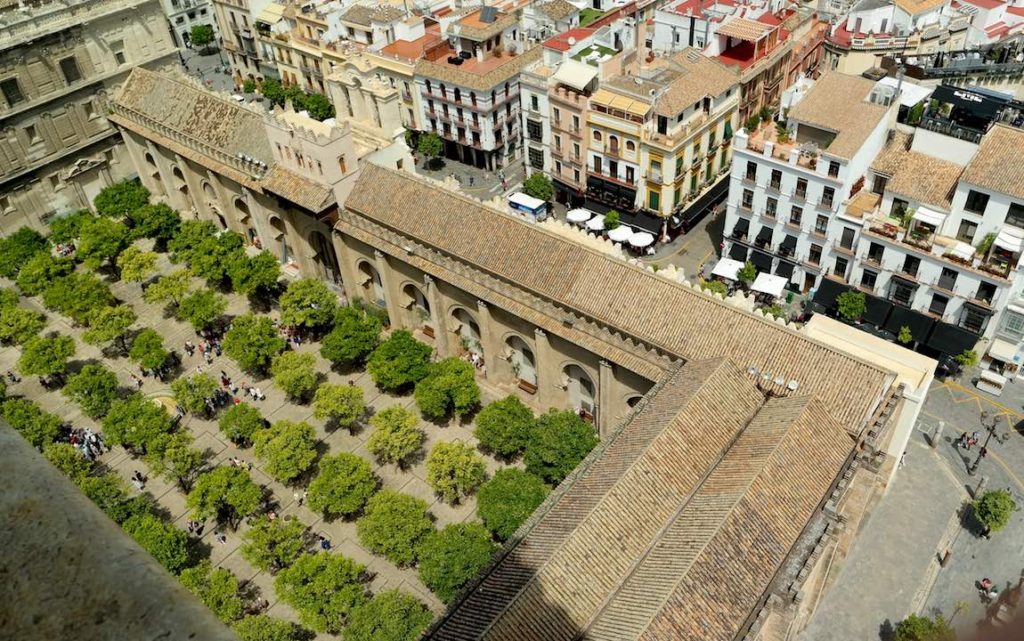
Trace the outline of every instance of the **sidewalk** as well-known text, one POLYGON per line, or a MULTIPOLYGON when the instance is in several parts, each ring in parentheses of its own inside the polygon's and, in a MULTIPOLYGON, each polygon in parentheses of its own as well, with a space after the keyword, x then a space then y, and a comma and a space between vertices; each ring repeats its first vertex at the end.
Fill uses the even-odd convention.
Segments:
POLYGON ((927 445, 919 432, 915 432, 907 451, 906 463, 898 472, 888 492, 863 526, 834 583, 820 603, 808 626, 798 638, 802 641, 870 641, 881 638, 884 631, 918 608, 924 592, 929 589, 938 565, 938 551, 953 530, 959 528, 956 512, 965 496, 965 490, 946 470, 944 461, 927 445))

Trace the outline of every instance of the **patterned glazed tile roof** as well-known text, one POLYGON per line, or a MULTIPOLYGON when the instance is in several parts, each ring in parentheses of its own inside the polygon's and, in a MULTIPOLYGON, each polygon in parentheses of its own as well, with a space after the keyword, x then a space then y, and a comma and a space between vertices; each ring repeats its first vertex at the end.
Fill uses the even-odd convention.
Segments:
POLYGON ((1024 131, 1002 124, 997 124, 986 134, 973 158, 966 167, 962 179, 977 186, 1024 200, 1024 171, 1021 167, 1021 157, 1024 152, 1024 131))
POLYGON ((264 189, 297 204, 314 213, 320 213, 335 203, 334 191, 328 186, 306 178, 279 165, 274 165, 262 178, 261 183, 264 189))
POLYGON ((849 160, 860 148, 888 111, 886 107, 865 101, 876 84, 868 79, 831 71, 821 75, 807 95, 788 112, 790 118, 836 134, 831 144, 825 149, 825 153, 849 160))

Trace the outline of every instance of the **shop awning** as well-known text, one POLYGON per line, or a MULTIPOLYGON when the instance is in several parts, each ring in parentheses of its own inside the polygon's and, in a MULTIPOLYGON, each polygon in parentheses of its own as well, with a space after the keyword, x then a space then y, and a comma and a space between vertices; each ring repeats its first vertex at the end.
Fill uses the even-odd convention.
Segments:
POLYGON ((795 268, 795 264, 784 260, 780 259, 775 269, 775 274, 788 280, 791 279, 795 268))
POLYGON ((978 341, 978 336, 966 330, 944 322, 937 322, 927 342, 928 347, 949 355, 957 355, 964 351, 973 349, 978 341))
POLYGON ((557 83, 563 84, 572 88, 578 91, 582 91, 586 89, 590 82, 594 80, 599 72, 599 68, 568 58, 561 63, 561 64, 556 72, 553 76, 553 80, 557 83))
POLYGON ((790 250, 791 252, 795 252, 797 244, 797 239, 795 236, 787 234, 784 238, 780 245, 780 250, 790 250))
POLYGON ((979 118, 992 119, 996 117, 1008 100, 1004 99, 999 99, 960 87, 941 85, 933 91, 931 98, 939 102, 951 104, 966 111, 979 118))
POLYGON ((950 253, 954 256, 962 260, 968 261, 973 260, 975 253, 975 249, 968 243, 957 241, 950 253))
POLYGON ((757 250, 753 250, 749 259, 759 271, 770 272, 773 260, 771 255, 757 250))
POLYGON ((814 303, 820 305, 826 309, 830 309, 834 307, 838 296, 850 289, 848 286, 834 281, 827 278, 822 278, 813 298, 814 303))
POLYGON ((921 222, 934 227, 937 229, 940 227, 946 216, 943 214, 935 211, 924 206, 919 206, 912 216, 913 220, 921 222))
POLYGON ((1006 363, 1018 363, 1022 360, 1019 353, 1017 344, 1001 339, 997 338, 992 341, 988 351, 988 355, 996 360, 1006 363))
POLYGON ((746 236, 749 231, 749 225, 750 223, 748 219, 738 218, 733 228, 732 237, 739 237, 746 236))
POLYGON ((674 219, 678 218, 678 223, 673 223, 673 227, 681 227, 686 231, 693 229, 701 220, 715 209, 728 196, 729 178, 727 174, 708 190, 696 201, 689 206, 682 212, 672 217, 674 219))
POLYGON ((766 273, 759 273, 751 286, 751 290, 777 297, 781 296, 788 281, 784 277, 776 276, 766 273))
POLYGON ((870 295, 865 295, 865 307, 864 320, 873 325, 880 327, 884 327, 887 319, 893 307, 892 303, 884 299, 870 295))
POLYGON ((722 258, 715 266, 712 271, 712 275, 717 276, 731 280, 736 280, 738 272, 745 264, 741 261, 728 258, 722 258))
POLYGON ((1000 248, 1013 253, 1017 253, 1021 251, 1024 246, 1024 239, 1014 231, 1011 231, 1011 227, 1005 226, 998 234, 993 244, 1000 248))
POLYGON ((745 262, 747 258, 748 248, 738 243, 733 243, 730 248, 729 253, 729 257, 740 262, 745 262))
POLYGON ((766 226, 762 226, 759 230, 757 234, 757 241, 765 244, 770 246, 772 241, 773 233, 773 228, 766 226))
POLYGON ((896 305, 894 306, 890 315, 884 326, 884 328, 898 335, 901 328, 905 326, 909 328, 913 339, 920 342, 926 340, 935 322, 933 318, 911 309, 896 305))

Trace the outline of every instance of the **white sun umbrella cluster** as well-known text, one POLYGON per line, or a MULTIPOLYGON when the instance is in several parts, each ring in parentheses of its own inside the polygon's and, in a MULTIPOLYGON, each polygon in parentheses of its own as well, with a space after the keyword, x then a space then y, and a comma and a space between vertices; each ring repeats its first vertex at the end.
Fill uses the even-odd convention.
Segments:
POLYGON ((595 214, 589 210, 581 208, 577 208, 567 212, 566 217, 567 222, 578 224, 584 223, 591 219, 595 214))
POLYGON ((604 216, 595 216, 586 222, 586 229, 593 231, 601 231, 605 229, 604 220, 604 216))
POLYGON ((614 242, 629 242, 634 233, 630 228, 624 225, 622 225, 611 230, 607 234, 608 238, 614 242))
POLYGON ((651 234, 647 232, 640 232, 632 235, 628 242, 633 248, 641 249, 652 245, 655 241, 655 237, 651 234))

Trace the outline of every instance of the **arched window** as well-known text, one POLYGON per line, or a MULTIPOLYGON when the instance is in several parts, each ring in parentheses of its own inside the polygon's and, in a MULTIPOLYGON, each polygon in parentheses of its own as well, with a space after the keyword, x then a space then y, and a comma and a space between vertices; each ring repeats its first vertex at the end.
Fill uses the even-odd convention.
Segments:
POLYGON ((566 366, 563 372, 566 383, 570 406, 576 410, 581 410, 590 416, 594 415, 596 392, 595 385, 587 373, 580 367, 574 364, 566 366))
POLYGON ((601 141, 602 139, 602 135, 600 131, 594 129, 593 134, 593 140, 596 141, 601 141))
POLYGON ((634 152, 636 147, 635 143, 631 140, 627 140, 625 146, 627 151, 632 152, 634 152))

